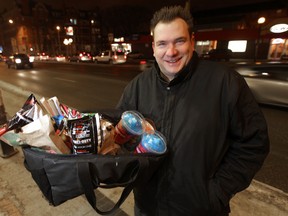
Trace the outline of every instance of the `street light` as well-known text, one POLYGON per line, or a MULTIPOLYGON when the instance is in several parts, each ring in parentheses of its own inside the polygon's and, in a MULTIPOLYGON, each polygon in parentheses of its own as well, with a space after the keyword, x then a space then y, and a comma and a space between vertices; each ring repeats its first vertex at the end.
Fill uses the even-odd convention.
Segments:
POLYGON ((256 61, 258 56, 258 52, 260 41, 261 31, 261 27, 263 23, 265 23, 266 20, 265 17, 260 17, 260 19, 259 17, 257 21, 258 25, 258 31, 257 40, 255 46, 255 52, 254 61, 256 61))
POLYGON ((260 17, 257 22, 259 23, 257 24, 261 24, 265 23, 266 20, 265 17, 260 17))
POLYGON ((69 56, 68 49, 68 45, 71 45, 73 41, 73 39, 71 38, 67 39, 66 37, 63 42, 64 45, 66 45, 66 56, 68 57, 69 56))
POLYGON ((60 35, 60 28, 61 30, 60 26, 56 26, 56 28, 58 35, 58 44, 59 48, 58 46, 59 52, 60 55, 61 53, 61 48, 60 35))

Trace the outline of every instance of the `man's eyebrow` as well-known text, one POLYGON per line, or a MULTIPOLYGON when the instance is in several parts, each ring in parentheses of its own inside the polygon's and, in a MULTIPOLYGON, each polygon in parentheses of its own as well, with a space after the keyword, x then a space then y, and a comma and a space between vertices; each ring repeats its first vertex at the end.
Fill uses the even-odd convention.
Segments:
MULTIPOLYGON (((182 37, 183 36, 179 37, 173 40, 174 43, 176 41, 187 40, 187 37, 184 36, 182 37)), ((160 40, 155 42, 156 44, 161 43, 167 43, 167 40, 160 40)))
POLYGON ((166 43, 166 41, 164 40, 158 40, 160 41, 156 41, 156 44, 162 43, 166 43))
POLYGON ((183 40, 187 40, 187 37, 183 36, 176 38, 175 41, 183 40))

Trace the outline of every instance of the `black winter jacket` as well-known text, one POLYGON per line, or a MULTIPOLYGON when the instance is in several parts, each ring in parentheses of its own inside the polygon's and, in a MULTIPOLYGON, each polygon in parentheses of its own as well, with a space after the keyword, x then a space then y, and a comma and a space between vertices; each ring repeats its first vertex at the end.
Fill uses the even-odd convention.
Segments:
POLYGON ((135 204, 145 215, 178 216, 225 215, 230 211, 229 201, 233 195, 249 186, 255 174, 260 168, 269 151, 269 142, 266 122, 251 92, 244 79, 235 71, 218 63, 199 60, 195 51, 190 62, 170 84, 161 78, 159 68, 156 63, 151 69, 140 74, 127 85, 117 107, 122 110, 138 110, 146 117, 153 120, 158 130, 163 133, 167 140, 169 155, 164 165, 153 178, 150 184, 134 190, 135 204))

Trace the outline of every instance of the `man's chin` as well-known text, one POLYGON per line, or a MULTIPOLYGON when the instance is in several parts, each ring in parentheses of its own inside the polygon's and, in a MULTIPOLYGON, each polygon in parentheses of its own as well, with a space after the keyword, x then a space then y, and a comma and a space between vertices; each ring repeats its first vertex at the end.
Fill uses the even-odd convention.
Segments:
POLYGON ((169 66, 165 67, 166 71, 170 74, 176 74, 180 71, 181 67, 179 66, 169 66))

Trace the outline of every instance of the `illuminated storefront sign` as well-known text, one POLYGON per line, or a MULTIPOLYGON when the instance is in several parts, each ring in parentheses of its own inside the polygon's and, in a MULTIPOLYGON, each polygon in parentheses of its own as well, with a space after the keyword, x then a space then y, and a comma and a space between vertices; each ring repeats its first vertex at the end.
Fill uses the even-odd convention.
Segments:
POLYGON ((231 49, 233 53, 234 52, 246 52, 247 42, 247 40, 232 40, 234 41, 229 41, 228 44, 228 49, 231 49))
POLYGON ((273 38, 271 44, 284 44, 285 40, 281 38, 275 38, 274 40, 273 38))
POLYGON ((68 26, 67 28, 66 26, 66 35, 71 36, 75 35, 74 34, 74 31, 72 26, 68 26))
POLYGON ((288 24, 285 24, 281 23, 283 24, 279 24, 273 25, 270 29, 270 31, 273 33, 282 33, 286 31, 288 31, 288 24))

